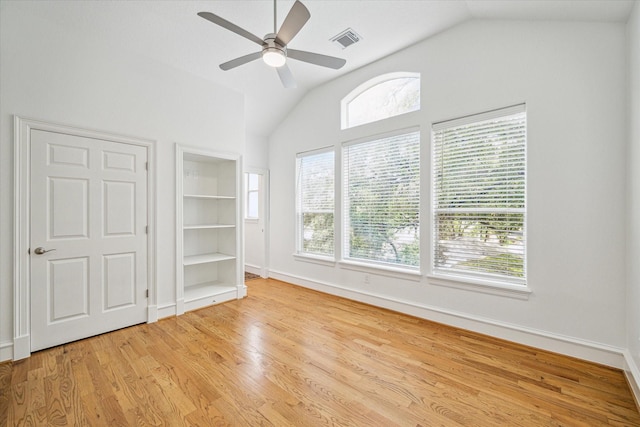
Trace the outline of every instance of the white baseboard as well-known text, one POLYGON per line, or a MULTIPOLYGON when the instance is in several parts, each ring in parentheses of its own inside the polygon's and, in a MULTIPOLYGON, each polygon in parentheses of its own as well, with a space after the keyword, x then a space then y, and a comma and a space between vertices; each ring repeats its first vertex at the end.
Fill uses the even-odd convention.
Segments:
POLYGON ((30 335, 25 335, 20 337, 14 338, 13 345, 13 360, 20 360, 25 358, 30 357, 30 353, 31 349, 30 344, 30 335))
POLYGON ((408 301, 403 301, 386 296, 367 293, 342 286, 318 281, 281 272, 270 270, 270 277, 300 286, 326 293, 388 309, 440 323, 488 335, 529 346, 546 350, 613 367, 623 369, 625 359, 623 354, 624 349, 603 344, 498 321, 455 311, 408 301))
POLYGON ((238 292, 237 299, 241 299, 246 297, 247 295, 247 291, 248 289, 246 285, 242 285, 238 290, 238 292))
POLYGON ((0 362, 8 361, 9 360, 13 360, 13 343, 11 342, 4 342, 0 343, 0 362))
POLYGON ((640 410, 640 367, 638 367, 628 350, 624 350, 624 372, 631 389, 634 396, 637 408, 640 410))
POLYGON ((261 267, 249 264, 245 264, 244 266, 244 270, 247 272, 258 275, 262 275, 262 269, 261 267))
POLYGON ((148 306, 148 317, 147 322, 149 323, 153 323, 157 321, 158 319, 158 307, 155 305, 152 305, 148 306))
POLYGON ((159 319, 170 317, 175 317, 177 314, 176 308, 176 304, 167 304, 169 305, 158 306, 157 314, 159 319))

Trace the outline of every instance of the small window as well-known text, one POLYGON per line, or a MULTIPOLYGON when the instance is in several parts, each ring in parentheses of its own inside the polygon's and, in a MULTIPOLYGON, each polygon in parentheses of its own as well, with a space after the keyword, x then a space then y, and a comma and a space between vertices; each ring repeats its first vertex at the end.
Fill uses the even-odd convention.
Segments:
POLYGON ((341 128, 345 129, 414 111, 420 110, 420 73, 389 73, 370 80, 354 90, 341 101, 342 121, 341 128))
POLYGON ((297 253, 318 256, 333 256, 334 250, 334 150, 322 150, 299 154, 297 158, 297 183, 296 187, 297 201, 296 206, 297 238, 297 253))
POLYGON ((259 219, 259 197, 260 175, 253 173, 245 173, 245 192, 246 196, 245 211, 245 219, 259 219))
POLYGON ((509 282, 524 285, 526 277, 525 264, 526 208, 525 204, 526 172, 525 146, 526 142, 526 114, 524 105, 517 106, 445 122, 434 124, 433 129, 433 256, 433 269, 435 273, 509 282))
POLYGON ((344 259, 373 264, 385 264, 395 267, 418 269, 420 258, 419 223, 420 197, 420 132, 416 130, 348 144, 343 148, 344 204, 344 259))

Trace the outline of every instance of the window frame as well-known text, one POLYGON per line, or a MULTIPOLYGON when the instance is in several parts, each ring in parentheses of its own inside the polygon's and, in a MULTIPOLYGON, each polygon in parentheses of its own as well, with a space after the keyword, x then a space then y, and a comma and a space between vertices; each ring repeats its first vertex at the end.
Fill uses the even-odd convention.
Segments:
MULTIPOLYGON (((522 279, 511 276, 506 276, 472 273, 474 272, 447 271, 436 266, 436 246, 438 237, 437 228, 436 202, 437 192, 436 187, 438 183, 435 169, 437 165, 436 158, 436 132, 457 127, 510 116, 522 113, 524 117, 525 127, 527 123, 527 113, 526 104, 522 103, 508 107, 493 110, 449 120, 432 123, 431 140, 431 183, 430 188, 431 194, 430 221, 431 233, 430 256, 430 272, 427 276, 430 283, 443 286, 458 288, 470 289, 486 293, 509 296, 524 299, 528 298, 531 291, 527 283, 527 181, 527 128, 524 132, 524 208, 518 210, 523 216, 523 275, 522 279)), ((479 207, 478 212, 483 209, 479 207)))
POLYGON ((421 185, 422 166, 421 162, 423 157, 421 151, 422 132, 419 126, 413 126, 394 130, 388 132, 367 136, 342 143, 341 158, 341 179, 339 184, 342 191, 341 202, 341 239, 340 243, 341 255, 340 264, 345 268, 363 272, 377 272, 377 274, 387 275, 413 280, 419 280, 421 276, 421 251, 422 247, 421 232, 421 220, 422 196, 421 185), (418 135, 418 228, 417 233, 419 241, 418 251, 418 265, 414 266, 383 261, 350 257, 350 231, 351 219, 349 215, 348 173, 347 164, 348 158, 346 151, 347 147, 414 133, 418 135))
POLYGON ((335 202, 336 182, 336 150, 334 146, 328 146, 322 148, 296 153, 295 180, 295 248, 294 256, 300 260, 329 265, 334 265, 336 257, 336 206, 335 202), (333 168, 331 171, 334 177, 332 194, 333 196, 333 231, 332 254, 323 254, 304 251, 304 224, 303 213, 300 209, 302 201, 302 189, 300 185, 300 160, 305 157, 320 155, 320 154, 333 153, 333 168))
POLYGON ((341 108, 341 130, 346 130, 373 123, 421 110, 421 74, 418 72, 393 72, 384 74, 374 77, 359 85, 345 96, 341 101, 340 110, 341 108), (404 79, 407 78, 417 79, 419 82, 419 92, 418 94, 419 104, 417 109, 411 110, 370 121, 353 125, 349 125, 349 104, 361 95, 378 85, 390 81, 398 79, 404 79))
POLYGON ((244 217, 245 221, 256 222, 260 220, 260 181, 261 177, 260 174, 253 172, 245 172, 245 202, 244 217), (257 193, 258 195, 256 203, 257 203, 257 214, 255 217, 249 216, 251 201, 250 193, 257 193), (254 175, 258 177, 258 188, 254 190, 250 189, 250 175, 254 175))

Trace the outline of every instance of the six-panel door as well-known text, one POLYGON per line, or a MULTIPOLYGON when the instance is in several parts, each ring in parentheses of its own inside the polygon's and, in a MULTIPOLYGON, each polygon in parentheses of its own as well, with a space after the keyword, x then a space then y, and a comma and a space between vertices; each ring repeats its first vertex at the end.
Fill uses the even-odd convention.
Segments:
POLYGON ((147 151, 145 147, 40 130, 31 130, 30 194, 31 202, 30 282, 31 318, 31 352, 49 347, 147 321, 147 170, 147 151))

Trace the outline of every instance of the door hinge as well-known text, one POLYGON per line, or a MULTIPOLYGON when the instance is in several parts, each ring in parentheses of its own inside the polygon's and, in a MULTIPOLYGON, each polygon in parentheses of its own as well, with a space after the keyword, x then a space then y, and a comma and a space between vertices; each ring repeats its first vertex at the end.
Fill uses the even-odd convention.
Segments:
POLYGON ((146 293, 146 298, 149 298, 149 291, 147 288, 146 293))
POLYGON ((145 226, 145 233, 148 234, 148 226, 145 226))
POLYGON ((149 166, 148 162, 145 162, 145 170, 149 171, 147 170, 149 170, 149 166))

